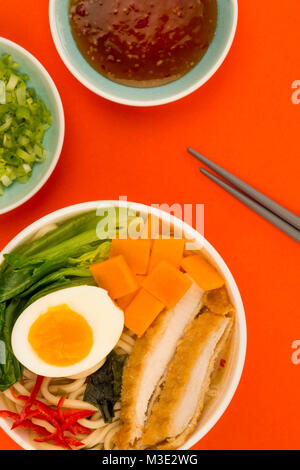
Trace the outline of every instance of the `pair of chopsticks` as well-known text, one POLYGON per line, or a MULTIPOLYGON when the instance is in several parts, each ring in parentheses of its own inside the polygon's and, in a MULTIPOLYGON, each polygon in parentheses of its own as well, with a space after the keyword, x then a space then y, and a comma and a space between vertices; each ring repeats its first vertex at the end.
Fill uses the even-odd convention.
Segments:
POLYGON ((203 168, 199 169, 202 173, 254 211, 288 235, 300 243, 300 218, 268 197, 232 174, 223 168, 189 147, 188 152, 194 156, 203 163, 234 186, 234 187, 203 168))

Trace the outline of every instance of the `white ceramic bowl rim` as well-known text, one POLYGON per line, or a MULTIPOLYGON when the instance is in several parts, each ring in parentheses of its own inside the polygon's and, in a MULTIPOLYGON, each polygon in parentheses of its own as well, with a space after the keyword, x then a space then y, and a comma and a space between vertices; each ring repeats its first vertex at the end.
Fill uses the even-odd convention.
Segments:
POLYGON ((55 84, 51 77, 47 71, 41 63, 29 52, 21 46, 7 39, 0 36, 0 42, 5 45, 6 44, 12 47, 16 50, 29 58, 31 62, 39 68, 40 72, 46 80, 55 98, 56 103, 58 108, 58 113, 60 118, 59 127, 59 142, 58 140, 56 151, 48 170, 43 177, 35 187, 25 196, 16 202, 0 210, 0 214, 6 213, 18 207, 27 201, 31 198, 42 188, 49 178, 54 170, 56 166, 59 159, 63 144, 64 140, 65 128, 65 123, 64 112, 62 102, 59 94, 55 84))
MULTIPOLYGON (((244 365, 246 352, 247 336, 245 313, 241 297, 238 288, 232 275, 224 261, 218 253, 206 239, 190 226, 176 218, 161 210, 137 203, 109 200, 107 201, 96 201, 72 205, 48 214, 30 225, 22 231, 12 240, 7 245, 0 254, 0 265, 3 260, 3 254, 8 253, 27 240, 42 227, 56 221, 65 220, 72 216, 92 210, 113 207, 122 207, 130 209, 137 212, 146 213, 150 212, 168 223, 181 227, 184 231, 191 239, 195 238, 203 247, 219 268, 225 277, 228 286, 234 299, 238 325, 238 351, 237 360, 228 385, 221 402, 213 412, 204 425, 197 431, 192 434, 181 450, 187 450, 197 443, 200 439, 206 435, 217 422, 225 411, 233 397, 240 380, 244 365)), ((9 425, 5 419, 0 418, 0 424, 3 430, 16 442, 26 450, 35 450, 33 446, 24 439, 15 431, 10 429, 9 425)))
POLYGON ((149 101, 138 100, 121 98, 105 92, 96 87, 85 78, 82 75, 72 64, 65 53, 60 41, 55 22, 55 2, 58 0, 49 0, 49 14, 50 26, 52 37, 58 52, 62 60, 70 71, 77 79, 81 83, 96 94, 111 101, 121 104, 132 106, 143 107, 157 106, 176 101, 192 93, 203 85, 213 76, 223 63, 232 45, 236 32, 238 17, 238 4, 237 0, 231 0, 234 10, 234 16, 232 26, 228 40, 219 58, 207 73, 198 81, 180 93, 176 93, 171 97, 149 101))

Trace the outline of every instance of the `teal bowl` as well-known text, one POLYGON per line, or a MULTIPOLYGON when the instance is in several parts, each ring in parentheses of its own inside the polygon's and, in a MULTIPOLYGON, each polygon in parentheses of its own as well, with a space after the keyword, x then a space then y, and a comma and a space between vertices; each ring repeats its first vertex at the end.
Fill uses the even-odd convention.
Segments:
POLYGON ((65 126, 63 106, 58 92, 54 83, 48 73, 35 57, 20 46, 4 38, 0 37, 0 56, 4 53, 11 54, 16 62, 20 65, 20 71, 29 75, 30 79, 27 86, 35 89, 39 97, 43 99, 47 107, 52 112, 52 126, 46 131, 43 143, 44 147, 48 152, 48 156, 44 162, 35 164, 31 175, 27 183, 23 184, 16 182, 4 190, 4 195, 0 196, 0 214, 5 213, 19 206, 31 198, 45 183, 53 171, 56 165, 60 155, 63 143, 65 126))
POLYGON ((218 6, 218 22, 215 36, 206 53, 199 63, 187 74, 178 80, 168 84, 151 88, 135 88, 118 84, 102 76, 88 64, 80 52, 73 38, 68 16, 69 6, 69 0, 50 0, 49 9, 50 25, 53 39, 57 49, 63 61, 73 75, 85 86, 97 94, 109 100, 130 106, 155 106, 175 101, 191 93, 203 85, 217 70, 224 60, 231 46, 236 30, 238 11, 237 0, 217 0, 218 6))

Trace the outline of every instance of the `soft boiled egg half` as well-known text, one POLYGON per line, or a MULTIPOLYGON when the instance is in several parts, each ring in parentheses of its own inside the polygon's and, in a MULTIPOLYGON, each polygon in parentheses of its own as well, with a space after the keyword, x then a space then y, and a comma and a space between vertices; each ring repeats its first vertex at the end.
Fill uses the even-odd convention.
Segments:
POLYGON ((115 347, 122 333, 124 325, 124 314, 113 302, 106 291, 98 287, 88 286, 80 286, 64 289, 47 295, 39 299, 25 309, 15 323, 12 334, 12 349, 17 359, 27 368, 36 374, 48 377, 67 377, 78 374, 92 368, 109 354, 115 347))

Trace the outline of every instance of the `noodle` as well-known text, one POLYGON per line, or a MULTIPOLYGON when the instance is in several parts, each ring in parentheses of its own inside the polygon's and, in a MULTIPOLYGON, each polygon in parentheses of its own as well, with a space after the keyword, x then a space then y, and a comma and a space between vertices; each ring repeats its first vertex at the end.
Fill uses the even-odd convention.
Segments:
POLYGON ((43 420, 35 419, 37 418, 32 418, 32 422, 35 424, 39 425, 47 429, 49 432, 54 433, 55 431, 55 427, 50 424, 49 422, 43 420))
MULTIPOLYGON (((15 404, 20 404, 19 400, 16 399, 13 395, 10 389, 3 391, 2 397, 4 395, 8 400, 9 401, 15 404)), ((12 410, 15 411, 15 410, 16 409, 12 410)))
POLYGON ((49 390, 54 393, 58 391, 58 390, 62 390, 62 391, 64 394, 72 392, 76 392, 85 382, 86 378, 86 376, 82 379, 78 379, 68 384, 60 385, 54 385, 49 387, 49 390))
POLYGON ((86 384, 84 384, 84 385, 70 394, 69 399, 76 399, 80 397, 80 396, 84 396, 85 391, 86 387, 86 384))
POLYGON ((18 382, 14 384, 14 388, 19 392, 19 394, 26 396, 30 396, 30 392, 19 382, 18 382))
POLYGON ((68 378, 73 379, 77 379, 84 378, 84 379, 88 376, 92 374, 98 370, 98 369, 102 367, 106 360, 106 358, 103 359, 103 360, 98 363, 92 368, 88 369, 88 370, 70 377, 68 378))
MULTIPOLYGON (((53 378, 45 377, 42 383, 38 399, 49 406, 57 406, 62 394, 65 398, 63 407, 67 408, 81 410, 95 410, 94 415, 89 418, 79 419, 79 423, 92 431, 89 435, 81 435, 75 437, 84 444, 79 449, 100 450, 112 450, 114 446, 113 441, 114 436, 121 426, 120 415, 121 403, 117 402, 114 407, 115 415, 111 423, 106 423, 103 418, 101 412, 93 405, 84 401, 83 400, 88 377, 105 364, 105 358, 92 368, 84 372, 71 377, 59 378, 53 378)), ((29 396, 34 386, 36 379, 36 375, 25 368, 21 379, 13 385, 14 389, 21 395, 29 396)), ((119 353, 129 355, 135 342, 135 335, 130 332, 125 328, 115 348, 119 353)), ((19 413, 23 407, 21 400, 16 399, 10 388, 0 394, 6 409, 19 413)), ((29 433, 32 445, 37 449, 42 450, 61 450, 61 447, 46 442, 38 443, 34 441, 35 434, 31 432, 29 433)), ((49 422, 34 418, 32 418, 32 423, 42 426, 52 433, 56 430, 49 422)))

